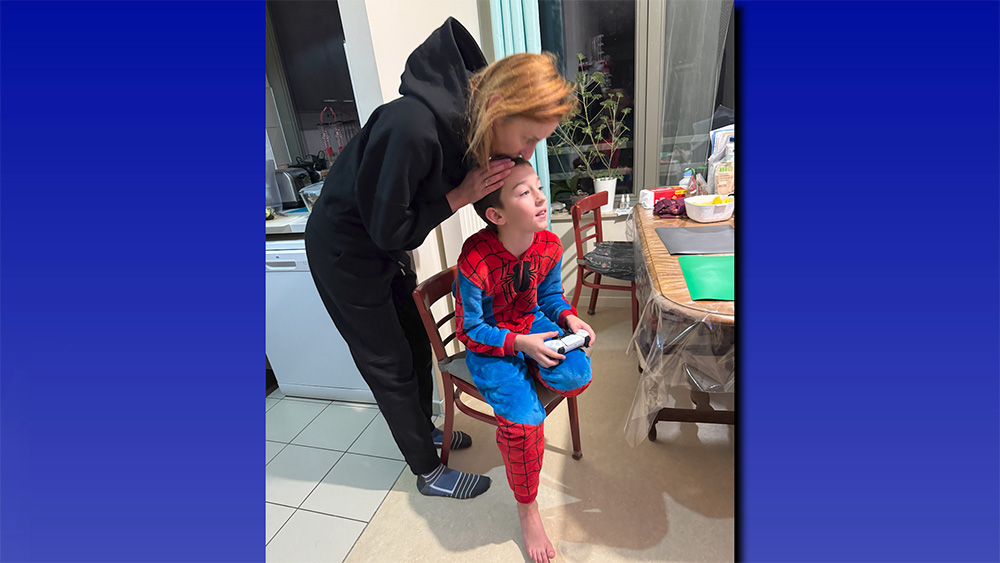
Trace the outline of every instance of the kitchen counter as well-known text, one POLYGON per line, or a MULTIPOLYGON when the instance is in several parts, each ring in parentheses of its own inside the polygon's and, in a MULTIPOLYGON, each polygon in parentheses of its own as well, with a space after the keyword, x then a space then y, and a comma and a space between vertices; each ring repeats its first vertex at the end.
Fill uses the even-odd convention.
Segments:
POLYGON ((304 233, 309 214, 305 211, 305 207, 300 211, 296 210, 290 213, 284 215, 280 215, 274 219, 266 222, 266 235, 304 233))

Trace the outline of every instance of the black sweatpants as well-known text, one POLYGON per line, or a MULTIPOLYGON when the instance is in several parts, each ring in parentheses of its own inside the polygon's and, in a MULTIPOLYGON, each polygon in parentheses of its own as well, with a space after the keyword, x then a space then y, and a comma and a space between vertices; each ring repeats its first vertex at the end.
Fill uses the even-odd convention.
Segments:
POLYGON ((414 474, 427 473, 439 466, 440 459, 431 437, 433 426, 431 409, 433 382, 430 344, 412 297, 416 282, 415 273, 387 256, 363 257, 350 255, 328 247, 323 241, 312 238, 307 233, 306 244, 310 268, 319 293, 333 321, 348 345, 358 369, 370 388, 390 429, 396 443, 414 474))

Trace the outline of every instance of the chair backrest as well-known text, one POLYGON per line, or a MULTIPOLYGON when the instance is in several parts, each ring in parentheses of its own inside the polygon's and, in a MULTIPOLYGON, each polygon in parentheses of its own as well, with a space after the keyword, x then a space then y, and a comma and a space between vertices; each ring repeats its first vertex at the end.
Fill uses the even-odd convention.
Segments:
POLYGON ((584 242, 591 239, 596 239, 596 243, 603 242, 603 236, 600 207, 608 203, 609 192, 599 192, 581 199, 576 202, 571 211, 573 223, 573 228, 578 262, 582 261, 584 254, 584 242), (593 211, 593 221, 585 224, 581 224, 584 214, 593 211), (591 234, 584 234, 591 229, 595 229, 591 234))
POLYGON ((444 347, 456 337, 455 324, 450 321, 455 317, 454 308, 450 308, 448 313, 439 320, 435 320, 430 308, 433 304, 445 296, 451 294, 453 284, 457 277, 457 267, 453 266, 420 283, 412 293, 416 305, 436 358, 439 363, 449 358, 444 347), (448 323, 447 334, 442 338, 440 328, 448 323))

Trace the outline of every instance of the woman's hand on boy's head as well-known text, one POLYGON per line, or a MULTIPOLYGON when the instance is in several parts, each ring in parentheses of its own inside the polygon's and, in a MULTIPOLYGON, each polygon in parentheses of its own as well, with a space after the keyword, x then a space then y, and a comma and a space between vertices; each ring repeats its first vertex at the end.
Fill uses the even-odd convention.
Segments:
POLYGON ((490 162, 488 168, 477 168, 468 172, 460 185, 449 192, 446 196, 453 212, 468 204, 478 201, 486 195, 502 186, 503 179, 510 175, 514 162, 509 159, 498 159, 490 162))
POLYGON ((590 346, 593 346, 596 342, 596 332, 585 322, 577 316, 572 314, 566 316, 565 321, 568 332, 575 333, 581 329, 590 334, 590 346))
POLYGON ((546 332, 537 334, 519 335, 515 336, 514 343, 514 350, 524 353, 533 359, 541 366, 547 368, 553 367, 566 357, 551 349, 544 344, 545 341, 559 336, 559 332, 546 332))

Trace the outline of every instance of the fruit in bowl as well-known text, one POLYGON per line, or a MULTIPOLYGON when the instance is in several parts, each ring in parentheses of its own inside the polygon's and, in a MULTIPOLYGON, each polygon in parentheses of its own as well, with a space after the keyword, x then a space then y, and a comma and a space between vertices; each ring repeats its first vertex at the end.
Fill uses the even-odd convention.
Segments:
POLYGON ((734 209, 734 201, 733 197, 727 197, 711 194, 707 195, 702 195, 685 198, 685 206, 689 218, 697 222, 706 223, 725 221, 732 217, 734 209))
POLYGON ((689 202, 694 205, 718 205, 726 203, 733 203, 733 197, 728 197, 724 198, 720 196, 716 196, 710 201, 692 201, 697 198, 693 197, 688 199, 693 200, 689 202))

